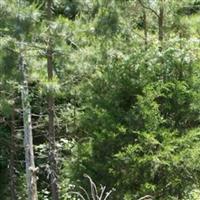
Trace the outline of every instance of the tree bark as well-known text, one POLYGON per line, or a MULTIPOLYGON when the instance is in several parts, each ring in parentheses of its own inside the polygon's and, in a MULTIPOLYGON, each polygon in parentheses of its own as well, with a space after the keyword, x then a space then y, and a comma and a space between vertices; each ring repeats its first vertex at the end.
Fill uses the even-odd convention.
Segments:
POLYGON ((164 5, 163 0, 160 0, 159 12, 158 21, 158 27, 159 31, 158 34, 158 38, 161 43, 161 46, 164 38, 164 5))
MULTIPOLYGON (((164 37, 164 0, 159 0, 159 12, 157 12, 149 6, 146 6, 144 2, 142 0, 138 0, 138 1, 143 8, 146 9, 150 10, 157 18, 158 20, 158 40, 160 41, 161 45, 161 50, 162 48, 162 44, 164 37)), ((147 16, 144 16, 144 20, 146 17, 147 16)), ((147 33, 146 31, 145 35, 147 33)))
MULTIPOLYGON (((52 196, 52 200, 58 200, 59 198, 58 184, 57 171, 56 151, 55 134, 54 116, 55 106, 54 97, 52 92, 51 89, 48 92, 47 100, 48 104, 48 123, 49 149, 49 153, 50 173, 50 179, 52 196)), ((52 41, 51 36, 50 34, 48 40, 47 59, 47 66, 48 80, 50 83, 53 79, 53 58, 52 41)), ((52 19, 52 0, 47 0, 47 17, 50 22, 52 19)))
POLYGON ((21 52, 19 65, 21 72, 22 79, 21 92, 21 98, 23 111, 23 115, 24 135, 24 141, 25 153, 26 171, 27 191, 28 196, 28 200, 38 200, 37 189, 37 177, 36 175, 37 169, 35 166, 34 157, 33 144, 32 129, 31 114, 31 110, 29 97, 29 93, 27 75, 27 71, 22 53, 21 52))
POLYGON ((148 33, 147 20, 146 11, 143 7, 143 13, 144 27, 144 36, 145 42, 144 40, 145 44, 145 48, 147 51, 148 45, 148 33))
POLYGON ((16 134, 15 125, 15 109, 14 104, 12 110, 11 114, 11 118, 10 125, 11 132, 10 147, 10 163, 9 167, 10 177, 10 188, 11 196, 11 200, 17 200, 16 186, 16 182, 15 165, 15 156, 16 148, 15 141, 16 137, 15 139, 16 134))

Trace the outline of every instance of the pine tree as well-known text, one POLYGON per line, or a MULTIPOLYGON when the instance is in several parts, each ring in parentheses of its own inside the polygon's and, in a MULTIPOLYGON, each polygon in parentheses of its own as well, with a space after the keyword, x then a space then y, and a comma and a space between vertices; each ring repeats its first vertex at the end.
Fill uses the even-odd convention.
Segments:
MULTIPOLYGON (((58 188, 58 174, 56 156, 56 152, 55 133, 54 117, 55 107, 55 102, 53 94, 50 87, 50 89, 47 94, 48 110, 48 130, 49 150, 49 154, 50 174, 50 182, 52 194, 52 198, 53 200, 57 200, 59 199, 58 188)), ((47 52, 47 68, 48 80, 49 82, 53 81, 53 56, 52 41, 52 37, 50 33, 47 43, 48 43, 47 52)), ((51 24, 52 16, 52 8, 53 4, 52 0, 47 0, 47 19, 51 24)), ((50 26, 49 29, 50 31, 50 26)))

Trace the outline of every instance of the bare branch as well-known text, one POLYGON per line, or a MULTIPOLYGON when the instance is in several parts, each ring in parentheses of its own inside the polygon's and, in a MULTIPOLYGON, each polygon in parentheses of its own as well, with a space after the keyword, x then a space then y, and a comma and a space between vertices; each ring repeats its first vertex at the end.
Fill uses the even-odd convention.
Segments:
POLYGON ((97 193, 97 189, 96 186, 90 177, 86 174, 85 173, 84 177, 88 178, 90 182, 91 191, 92 199, 95 200, 95 196, 97 195, 94 195, 99 193, 97 193))
POLYGON ((88 200, 90 200, 88 192, 82 187, 80 185, 79 187, 86 195, 88 200))
POLYGON ((143 8, 150 10, 158 17, 159 17, 158 13, 152 8, 150 6, 146 6, 142 0, 138 0, 138 1, 143 8))
POLYGON ((101 189, 100 200, 101 200, 105 191, 106 187, 107 186, 102 186, 101 189))
POLYGON ((110 195, 113 191, 114 190, 110 190, 109 193, 108 191, 104 199, 102 200, 106 200, 110 195))
POLYGON ((106 188, 106 186, 104 186, 100 185, 100 192, 99 190, 100 195, 99 196, 98 191, 96 185, 93 181, 91 177, 86 174, 84 174, 84 178, 85 177, 89 180, 91 191, 90 190, 91 194, 89 195, 88 193, 84 188, 79 186, 79 188, 85 193, 83 194, 82 194, 78 192, 69 192, 76 195, 80 197, 81 197, 82 200, 86 200, 83 195, 85 194, 87 196, 87 200, 107 200, 108 198, 114 190, 114 189, 111 190, 107 192, 105 192, 106 188))
POLYGON ((82 196, 84 195, 82 195, 78 192, 69 192, 69 194, 74 194, 78 196, 83 200, 87 200, 82 196))
POLYGON ((153 200, 153 197, 151 195, 147 195, 145 196, 138 199, 139 200, 153 200))

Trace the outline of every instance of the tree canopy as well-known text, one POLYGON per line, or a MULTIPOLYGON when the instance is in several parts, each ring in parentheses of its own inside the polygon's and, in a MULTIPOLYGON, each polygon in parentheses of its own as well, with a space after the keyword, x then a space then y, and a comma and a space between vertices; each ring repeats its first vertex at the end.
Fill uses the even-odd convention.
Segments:
POLYGON ((5 200, 80 200, 104 200, 108 199, 121 200, 198 200, 200 195, 200 64, 200 0, 194 0, 7 0, 0 0, 0 190, 1 198, 5 200))

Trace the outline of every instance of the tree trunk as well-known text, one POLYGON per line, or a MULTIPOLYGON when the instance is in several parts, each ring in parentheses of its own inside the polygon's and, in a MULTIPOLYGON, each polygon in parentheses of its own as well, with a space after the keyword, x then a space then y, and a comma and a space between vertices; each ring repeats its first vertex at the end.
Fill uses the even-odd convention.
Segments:
MULTIPOLYGON (((48 123, 49 149, 49 153, 50 173, 51 190, 52 194, 52 200, 58 200, 59 198, 58 184, 57 175, 57 169, 56 152, 55 135, 54 116, 55 105, 54 101, 54 97, 52 92, 51 90, 49 91, 48 92, 47 100, 48 104, 48 123)), ((47 65, 48 81, 51 82, 53 78, 53 54, 52 45, 51 34, 48 40, 47 59, 47 65)), ((49 21, 51 21, 52 17, 52 0, 47 0, 47 16, 49 21)))
POLYGON ((147 10, 143 9, 143 14, 144 28, 144 32, 145 44, 145 48, 147 51, 148 45, 148 33, 147 20, 146 11, 147 10))
POLYGON ((11 119, 10 126, 11 132, 10 149, 10 163, 9 167, 10 177, 10 188, 11 196, 11 200, 17 200, 16 186, 16 182, 15 165, 15 156, 16 148, 15 141, 16 137, 15 139, 16 134, 15 125, 15 108, 13 104, 13 106, 11 115, 11 119))
POLYGON ((164 38, 164 5, 163 0, 160 0, 159 12, 158 21, 158 27, 159 29, 158 38, 161 44, 161 46, 164 38))
POLYGON ((27 76, 27 71, 22 53, 20 56, 20 61, 19 65, 21 70, 22 79, 21 92, 21 96, 23 112, 23 116, 24 134, 24 141, 25 153, 26 171, 27 191, 28 196, 28 200, 38 200, 37 191, 37 175, 36 177, 37 168, 35 168, 34 157, 33 144, 32 131, 31 112, 30 104, 29 99, 29 94, 27 76))

